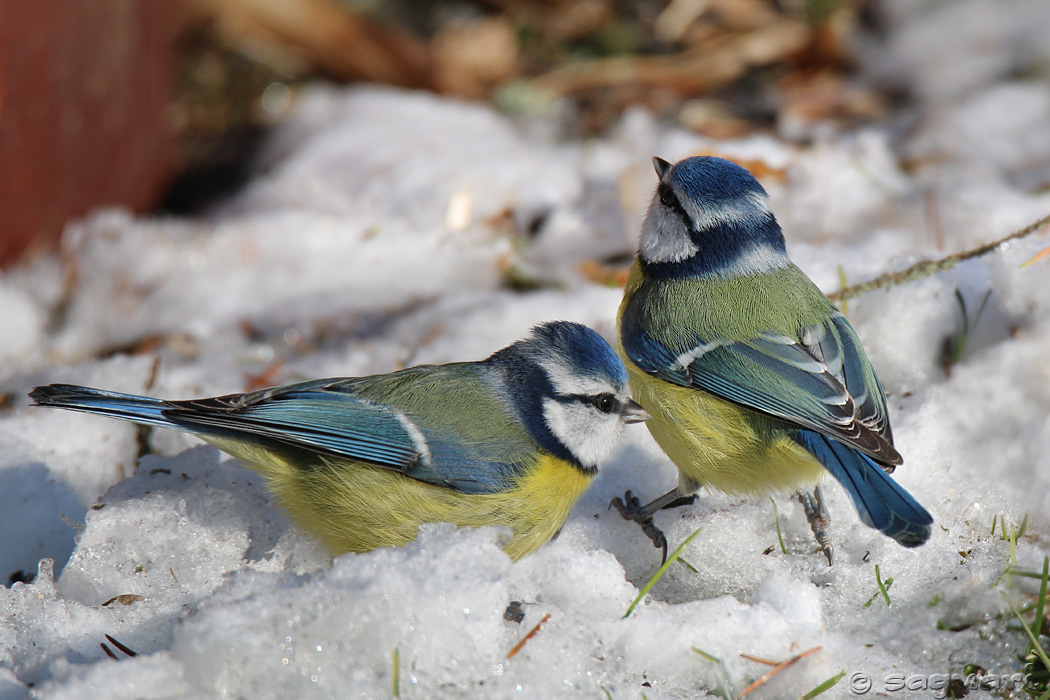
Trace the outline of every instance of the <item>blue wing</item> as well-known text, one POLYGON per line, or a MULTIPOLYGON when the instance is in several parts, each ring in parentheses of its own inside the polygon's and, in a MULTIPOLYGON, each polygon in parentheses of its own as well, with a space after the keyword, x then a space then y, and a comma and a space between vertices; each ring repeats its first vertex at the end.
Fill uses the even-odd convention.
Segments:
MULTIPOLYGON (((446 430, 434 430, 420 424, 420 420, 395 407, 354 395, 358 386, 369 380, 322 380, 278 387, 257 392, 190 401, 167 401, 70 385, 54 385, 36 388, 30 395, 39 404, 99 414, 150 425, 239 441, 258 441, 274 447, 282 446, 370 464, 398 471, 408 477, 466 493, 492 493, 506 489, 529 464, 535 451, 519 435, 503 434, 499 440, 474 437, 464 440, 446 430)), ((419 374, 385 375, 403 383, 424 375, 419 374)))
POLYGON ((283 392, 253 400, 242 395, 186 402, 173 402, 163 415, 179 426, 192 426, 205 433, 210 429, 228 433, 242 433, 321 453, 396 469, 406 473, 425 456, 426 445, 423 438, 404 415, 386 406, 374 404, 346 394, 321 390, 298 390, 283 392))
POLYGON ((643 371, 666 381, 702 389, 733 402, 842 441, 890 467, 903 461, 893 446, 883 391, 850 324, 836 311, 824 322, 803 330, 796 339, 778 334, 765 334, 743 341, 665 333, 658 339, 645 328, 635 306, 628 306, 621 321, 621 341, 628 357, 643 371))

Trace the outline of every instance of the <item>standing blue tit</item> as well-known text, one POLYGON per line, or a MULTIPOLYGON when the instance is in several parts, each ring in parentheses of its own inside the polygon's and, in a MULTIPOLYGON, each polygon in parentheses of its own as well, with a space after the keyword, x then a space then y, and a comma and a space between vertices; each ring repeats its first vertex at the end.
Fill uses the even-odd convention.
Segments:
POLYGON ((649 431, 680 471, 678 488, 642 507, 630 493, 612 502, 626 518, 637 520, 659 548, 667 545, 651 518, 657 510, 693 496, 702 485, 729 493, 762 495, 797 491, 815 535, 830 564, 833 552, 825 530, 830 521, 818 487, 809 493, 827 471, 839 481, 851 497, 863 521, 906 547, 918 547, 930 537, 932 519, 928 512, 888 475, 903 460, 894 447, 883 390, 853 328, 822 292, 787 257, 784 236, 768 205, 768 194, 746 169, 716 157, 692 157, 674 164, 654 158, 659 183, 642 228, 639 253, 632 267, 618 315, 618 334, 634 397, 651 415, 649 431))
POLYGON ((504 550, 515 560, 532 552, 558 534, 572 507, 596 475, 597 465, 615 450, 625 425, 649 418, 645 411, 628 397, 626 369, 608 344, 594 331, 577 323, 551 322, 535 327, 530 336, 478 362, 415 367, 384 375, 307 381, 253 392, 190 401, 167 401, 60 384, 35 388, 29 395, 37 404, 87 412, 192 433, 249 465, 264 476, 272 493, 300 527, 320 539, 332 553, 361 552, 413 541, 422 523, 449 522, 462 526, 506 525, 514 534, 504 550))

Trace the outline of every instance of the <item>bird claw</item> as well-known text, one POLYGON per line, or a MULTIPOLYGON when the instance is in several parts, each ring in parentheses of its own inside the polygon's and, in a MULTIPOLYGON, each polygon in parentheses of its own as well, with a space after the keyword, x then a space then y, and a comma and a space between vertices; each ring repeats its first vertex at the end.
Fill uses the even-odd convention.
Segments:
POLYGON ((818 548, 827 558, 830 567, 833 563, 833 548, 830 537, 827 533, 827 529, 830 525, 830 515, 824 503, 820 488, 816 487, 812 494, 804 492, 799 492, 798 499, 802 505, 812 532, 818 544, 818 548))
POLYGON ((666 562, 668 547, 665 535, 654 523, 652 515, 641 504, 640 500, 628 490, 624 493, 624 498, 616 497, 611 500, 609 507, 611 509, 615 507, 623 518, 638 523, 642 531, 653 543, 655 547, 662 550, 662 556, 661 565, 666 562))
POLYGON ((616 508, 622 517, 627 520, 631 520, 640 523, 646 520, 651 520, 651 515, 642 506, 639 498, 633 495, 632 491, 629 490, 624 493, 624 498, 616 497, 612 499, 609 505, 609 509, 616 508))

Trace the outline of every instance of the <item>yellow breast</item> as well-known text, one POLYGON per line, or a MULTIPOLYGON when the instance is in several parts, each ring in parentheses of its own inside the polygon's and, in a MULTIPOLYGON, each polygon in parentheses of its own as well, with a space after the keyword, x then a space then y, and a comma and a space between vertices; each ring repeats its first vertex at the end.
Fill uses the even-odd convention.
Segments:
POLYGON ((550 540, 560 530, 572 507, 594 478, 567 462, 541 453, 512 488, 500 493, 475 495, 462 493, 409 478, 391 470, 345 460, 316 457, 317 464, 293 465, 283 456, 251 446, 214 440, 213 444, 259 471, 268 480, 268 486, 299 527, 319 538, 332 553, 369 551, 378 547, 399 546, 415 539, 421 523, 444 522, 473 527, 492 525, 509 527, 514 535, 504 550, 515 560, 532 552, 550 540))
POLYGON ((786 437, 783 424, 762 414, 743 408, 702 390, 679 386, 647 375, 625 357, 633 396, 653 417, 646 423, 654 438, 680 471, 680 491, 684 494, 694 493, 700 486, 709 486, 731 494, 769 495, 788 492, 816 484, 826 471, 808 452, 786 437))

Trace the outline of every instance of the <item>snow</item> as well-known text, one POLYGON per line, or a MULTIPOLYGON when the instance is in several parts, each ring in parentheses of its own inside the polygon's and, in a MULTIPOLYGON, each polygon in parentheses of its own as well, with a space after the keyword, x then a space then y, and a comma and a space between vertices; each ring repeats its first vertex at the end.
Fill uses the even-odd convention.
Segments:
POLYGON ((820 647, 747 697, 797 697, 844 669, 847 676, 823 697, 852 697, 848 684, 862 673, 890 697, 929 697, 931 690, 887 691, 891 673, 930 679, 975 662, 994 674, 1015 674, 1024 637, 1008 628, 1002 589, 1015 599, 1034 590, 1031 580, 1000 578, 1010 559, 1009 543, 989 533, 993 520, 1028 525, 1015 550, 1019 566, 1036 569, 1050 549, 1050 280, 1046 261, 1019 267, 1050 242, 1043 232, 936 276, 851 299, 847 310, 888 392, 896 444, 906 460, 894 475, 937 519, 929 544, 909 551, 862 525, 843 490, 826 483, 837 560, 831 569, 815 547, 800 507, 785 495, 775 500, 786 553, 779 548, 773 503, 703 492, 695 504, 656 515, 672 546, 703 530, 629 618, 624 611, 659 565, 659 553, 635 526, 607 509, 609 500, 631 488, 644 499, 671 489, 677 473, 642 427, 632 428, 554 542, 514 565, 498 547, 506 532, 430 525, 406 547, 331 558, 283 517, 256 474, 189 436, 154 430, 144 458, 135 427, 103 418, 29 407, 24 393, 37 384, 64 381, 177 399, 239 391, 260 374, 266 383, 385 372, 411 364, 478 359, 524 335, 531 324, 554 318, 582 321, 612 339, 620 290, 590 281, 580 263, 631 254, 653 182, 650 158, 713 152, 759 162, 784 175, 765 180, 794 258, 827 292, 838 288, 840 264, 850 284, 1003 236, 1050 212, 1045 176, 1050 170, 1050 105, 1045 84, 1016 78, 1024 60, 1046 60, 1029 33, 1044 4, 1016 2, 993 22, 966 3, 891 4, 894 52, 865 48, 870 73, 905 85, 917 95, 913 129, 904 136, 890 124, 825 135, 805 148, 762 135, 723 144, 659 125, 635 109, 608 138, 563 143, 478 105, 383 89, 314 87, 297 96, 248 190, 207 218, 147 220, 109 209, 69 226, 61 254, 0 274, 0 391, 11 404, 0 410, 0 573, 37 572, 36 580, 0 588, 0 698, 383 697, 393 695, 396 653, 401 698, 695 697, 723 686, 735 693, 770 669, 740 654, 780 661, 820 647), (943 342, 961 326, 957 289, 972 315, 989 288, 993 294, 961 360, 945 372, 943 342), (987 36, 1016 46, 1009 54, 958 59, 987 36), (509 651, 549 613, 550 619, 511 659, 509 651), (524 622, 503 619, 510 601, 523 602, 524 622), (513 275, 536 282, 535 292, 510 291, 513 275), (878 594, 876 563, 893 601, 888 608, 878 594), (940 234, 930 222, 930 192, 937 200, 940 234), (944 26, 955 26, 966 45, 950 43, 944 26), (139 653, 128 658, 106 635, 139 653))

